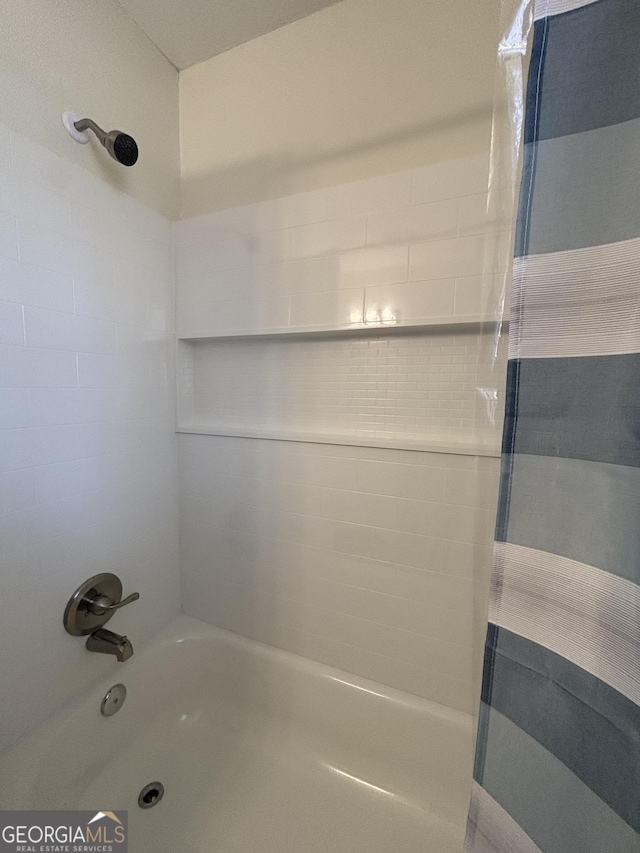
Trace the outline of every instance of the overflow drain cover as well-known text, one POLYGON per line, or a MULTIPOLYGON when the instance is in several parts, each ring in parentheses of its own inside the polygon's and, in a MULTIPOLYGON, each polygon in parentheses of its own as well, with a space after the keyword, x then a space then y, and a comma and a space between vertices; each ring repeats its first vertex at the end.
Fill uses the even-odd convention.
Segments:
POLYGON ((164 787, 161 783, 156 781, 145 786, 140 793, 138 799, 138 804, 140 808, 145 809, 151 808, 159 803, 164 794, 164 787))
POLYGON ((124 703, 126 698, 127 692, 125 685, 120 683, 111 687, 104 696, 101 705, 101 712, 103 716, 111 716, 118 712, 124 703))

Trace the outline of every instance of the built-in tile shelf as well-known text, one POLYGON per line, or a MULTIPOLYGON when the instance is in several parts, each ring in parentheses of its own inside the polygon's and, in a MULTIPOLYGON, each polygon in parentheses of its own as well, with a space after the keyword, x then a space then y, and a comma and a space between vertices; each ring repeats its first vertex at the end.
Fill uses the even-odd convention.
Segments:
POLYGON ((406 451, 417 451, 455 455, 464 455, 490 457, 500 457, 501 453, 500 447, 495 442, 481 441, 455 441, 445 436, 441 438, 431 437, 410 438, 392 434, 388 437, 371 436, 355 433, 321 433, 302 431, 217 427, 213 425, 199 425, 195 424, 178 426, 176 432, 184 434, 206 435, 241 438, 359 447, 394 449, 406 451))
POLYGON ((478 316, 440 317, 418 325, 406 323, 276 330, 265 332, 250 331, 178 338, 178 432, 197 434, 495 457, 499 456, 504 346, 496 317, 478 316), (498 359, 495 355, 496 341, 500 344, 498 359))
POLYGON ((303 338, 307 337, 342 336, 365 336, 372 333, 394 333, 427 332, 431 329, 450 328, 475 326, 483 328, 501 325, 506 328, 509 324, 508 317, 498 318, 494 315, 467 315, 432 317, 423 320, 397 321, 390 323, 361 323, 336 326, 325 326, 327 325, 274 328, 275 329, 237 330, 180 335, 177 340, 189 342, 241 339, 273 339, 294 337, 303 338))

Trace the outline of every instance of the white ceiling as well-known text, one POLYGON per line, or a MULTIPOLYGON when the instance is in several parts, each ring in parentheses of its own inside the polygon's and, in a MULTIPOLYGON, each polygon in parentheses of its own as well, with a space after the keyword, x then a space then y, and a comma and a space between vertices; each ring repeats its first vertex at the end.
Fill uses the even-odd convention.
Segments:
POLYGON ((133 19, 167 57, 176 68, 180 70, 278 28, 283 25, 307 16, 341 0, 118 0, 133 19))

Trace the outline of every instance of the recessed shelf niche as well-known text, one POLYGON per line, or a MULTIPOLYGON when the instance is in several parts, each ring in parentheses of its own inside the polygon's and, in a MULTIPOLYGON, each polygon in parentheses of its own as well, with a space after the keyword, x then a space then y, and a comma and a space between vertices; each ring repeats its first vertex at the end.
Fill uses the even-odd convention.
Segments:
POLYGON ((180 339, 178 357, 178 431, 219 435, 466 453, 497 456, 503 410, 501 383, 504 372, 504 348, 496 343, 495 325, 469 322, 443 325, 315 331, 311 332, 180 339))

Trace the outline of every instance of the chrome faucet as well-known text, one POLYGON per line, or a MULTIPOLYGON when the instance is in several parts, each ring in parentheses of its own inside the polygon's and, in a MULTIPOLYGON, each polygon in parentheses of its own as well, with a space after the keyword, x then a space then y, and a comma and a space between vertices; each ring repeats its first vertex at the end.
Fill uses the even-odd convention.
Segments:
POLYGON ((75 636, 89 635, 85 646, 89 651, 114 655, 120 663, 128 660, 133 654, 133 647, 127 637, 116 634, 103 627, 117 610, 138 599, 140 594, 135 592, 122 600, 122 585, 118 577, 110 573, 103 573, 87 580, 77 589, 67 604, 64 616, 64 625, 67 632, 75 636))
POLYGON ((133 656, 133 648, 131 643, 126 636, 119 635, 105 628, 101 628, 90 634, 87 640, 86 647, 90 651, 115 655, 119 662, 124 662, 133 656))

